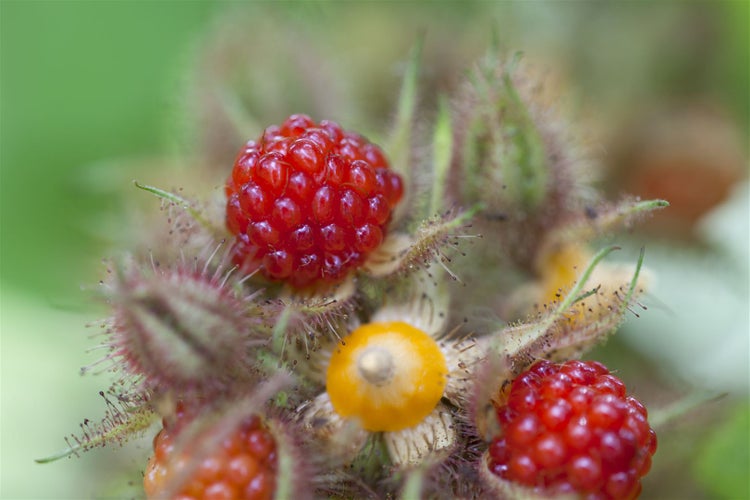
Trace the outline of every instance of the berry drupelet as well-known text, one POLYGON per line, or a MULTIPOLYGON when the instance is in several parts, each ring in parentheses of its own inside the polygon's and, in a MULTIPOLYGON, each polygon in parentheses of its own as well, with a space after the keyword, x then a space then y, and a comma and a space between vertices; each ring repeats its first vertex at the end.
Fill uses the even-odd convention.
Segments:
POLYGON ((173 492, 173 498, 182 500, 199 499, 226 500, 233 499, 264 500, 273 498, 275 489, 277 462, 275 441, 272 435, 266 430, 257 416, 251 416, 244 420, 238 429, 220 443, 217 450, 205 457, 192 457, 189 443, 179 456, 175 452, 180 432, 190 420, 185 411, 178 407, 175 421, 170 426, 165 420, 164 427, 154 438, 154 454, 150 460, 144 475, 144 488, 148 498, 163 498, 173 492), (192 467, 182 484, 173 484, 188 466, 192 467), (173 488, 178 491, 166 491, 166 488, 173 488))
POLYGON ((637 497, 641 489, 640 478, 648 473, 657 444, 656 437, 647 420, 647 411, 641 403, 632 397, 625 397, 625 385, 598 362, 570 361, 560 365, 540 360, 513 381, 505 398, 505 404, 496 409, 502 432, 491 443, 489 451, 489 466, 492 473, 506 480, 552 494, 577 493, 588 499, 628 499, 637 497))
POLYGON ((381 150, 359 135, 342 130, 336 123, 324 120, 316 124, 306 115, 292 115, 280 126, 269 126, 258 141, 249 141, 240 152, 226 184, 227 203, 226 224, 235 237, 234 260, 247 274, 259 268, 267 279, 285 281, 296 287, 302 287, 318 282, 331 283, 339 281, 364 262, 366 256, 379 246, 383 240, 392 211, 403 195, 403 186, 401 177, 389 169, 389 165, 381 150))

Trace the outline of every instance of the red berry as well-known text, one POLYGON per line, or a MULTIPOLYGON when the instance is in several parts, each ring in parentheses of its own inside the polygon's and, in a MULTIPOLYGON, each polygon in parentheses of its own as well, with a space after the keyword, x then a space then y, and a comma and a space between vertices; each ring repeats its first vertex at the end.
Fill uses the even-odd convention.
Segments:
POLYGON ((276 462, 275 441, 256 416, 247 418, 234 433, 227 437, 213 453, 201 459, 199 463, 191 463, 190 449, 188 445, 179 456, 174 456, 176 442, 190 417, 183 411, 178 411, 174 422, 164 422, 164 427, 154 439, 154 455, 150 460, 144 475, 144 489, 148 498, 163 498, 166 493, 165 488, 174 487, 170 482, 185 467, 192 466, 192 471, 174 494, 174 498, 231 499, 271 499, 275 490, 276 462))
POLYGON ((317 282, 334 282, 343 278, 358 266, 382 243, 392 211, 403 195, 402 179, 391 170, 381 150, 359 135, 344 131, 335 123, 323 120, 317 124, 305 115, 292 115, 282 125, 268 127, 258 141, 250 141, 241 148, 226 184, 227 201, 226 222, 229 231, 236 236, 233 260, 248 273, 260 268, 266 278, 286 281, 298 288, 317 282))
POLYGON ((646 408, 632 397, 625 397, 625 385, 598 362, 570 361, 561 365, 542 360, 516 378, 511 385, 503 406, 496 408, 502 432, 489 446, 489 471, 503 479, 556 494, 575 492, 588 498, 625 499, 636 498, 640 491, 640 478, 648 473, 656 446, 656 436, 648 424, 646 408))

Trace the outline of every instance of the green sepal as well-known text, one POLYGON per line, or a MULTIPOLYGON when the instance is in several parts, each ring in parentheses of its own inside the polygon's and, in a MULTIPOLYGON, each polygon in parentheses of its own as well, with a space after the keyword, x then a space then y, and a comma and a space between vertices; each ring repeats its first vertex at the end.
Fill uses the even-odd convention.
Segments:
POLYGON ((607 313, 581 324, 571 324, 566 319, 566 314, 575 303, 598 292, 598 287, 588 291, 584 289, 595 268, 606 256, 620 247, 611 246, 602 249, 593 257, 575 284, 553 311, 545 315, 536 322, 524 323, 504 329, 495 339, 490 350, 505 360, 502 364, 508 372, 500 376, 508 377, 521 372, 535 359, 542 357, 558 362, 571 358, 571 353, 580 354, 583 350, 604 339, 613 333, 623 320, 625 313, 629 308, 636 293, 645 253, 641 250, 633 275, 622 295, 617 295, 617 304, 607 309, 607 313))
POLYGON ((157 416, 150 407, 145 404, 135 407, 130 407, 127 403, 114 404, 102 393, 108 407, 105 417, 99 423, 92 423, 86 420, 81 424, 81 435, 73 435, 65 439, 69 447, 53 455, 35 460, 39 464, 51 463, 57 460, 96 448, 115 443, 120 444, 146 430, 157 420, 157 416))
POLYGON ((183 208, 199 225, 213 233, 218 233, 219 230, 197 210, 192 202, 176 194, 153 186, 142 184, 137 181, 133 181, 136 187, 152 194, 162 199, 175 204, 183 208))
POLYGON ((428 211, 429 215, 436 214, 447 209, 444 202, 447 177, 451 164, 453 149, 453 133, 450 112, 450 107, 445 99, 441 99, 438 112, 438 115, 433 133, 433 178, 430 203, 428 211))
POLYGON ((398 102, 395 123, 392 134, 385 148, 394 170, 402 174, 407 174, 411 160, 412 134, 417 105, 418 87, 418 78, 420 70, 423 44, 423 40, 420 36, 410 53, 408 65, 403 79, 398 102))

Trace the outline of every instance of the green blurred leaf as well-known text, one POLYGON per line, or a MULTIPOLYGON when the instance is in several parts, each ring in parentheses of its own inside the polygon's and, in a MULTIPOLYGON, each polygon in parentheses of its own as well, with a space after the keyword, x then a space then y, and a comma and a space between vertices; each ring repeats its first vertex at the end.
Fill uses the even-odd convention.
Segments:
POLYGON ((750 497, 750 483, 748 479, 748 471, 750 471, 750 451, 748 447, 750 440, 750 408, 745 401, 725 422, 717 424, 715 431, 710 434, 703 448, 696 458, 694 465, 695 474, 698 480, 717 498, 730 500, 750 497))
POLYGON ((100 161, 105 158, 120 158, 157 154, 165 150, 163 129, 168 117, 165 112, 173 94, 182 59, 197 29, 206 25, 217 8, 212 2, 185 2, 177 4, 133 2, 36 2, 2 1, 0 20, 0 89, 0 138, 2 238, 2 279, 26 290, 50 292, 69 291, 93 279, 90 265, 101 258, 104 237, 92 237, 90 215, 113 209, 117 192, 96 193, 78 179, 90 173, 88 166, 96 163, 96 170, 125 168, 100 161))

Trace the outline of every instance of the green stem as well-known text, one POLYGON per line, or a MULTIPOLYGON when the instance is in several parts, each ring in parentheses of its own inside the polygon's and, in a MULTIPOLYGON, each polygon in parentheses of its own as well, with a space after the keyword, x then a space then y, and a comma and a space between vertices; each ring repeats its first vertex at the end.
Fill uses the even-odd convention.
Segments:
POLYGON ((429 214, 434 214, 439 212, 443 209, 446 181, 451 161, 452 153, 452 129, 449 106, 444 99, 440 99, 439 112, 433 135, 433 154, 434 174, 430 204, 429 209, 429 214))
POLYGON ((286 342, 286 332, 292 312, 292 307, 288 304, 282 311, 277 320, 272 335, 272 343, 274 352, 283 358, 283 352, 286 342))
POLYGON ((636 266, 636 268, 627 293, 624 301, 623 302, 624 307, 627 307, 631 300, 635 292, 638 280, 644 259, 645 253, 645 247, 641 247, 638 260, 636 266))
POLYGON ((698 407, 708 403, 716 401, 726 396, 726 394, 718 394, 714 392, 700 391, 688 395, 666 407, 650 412, 649 419, 650 424, 654 429, 665 425, 674 419, 679 417, 698 407))
POLYGON ((401 495, 401 500, 412 500, 421 498, 424 484, 424 470, 421 468, 417 468, 409 473, 406 479, 401 495))

